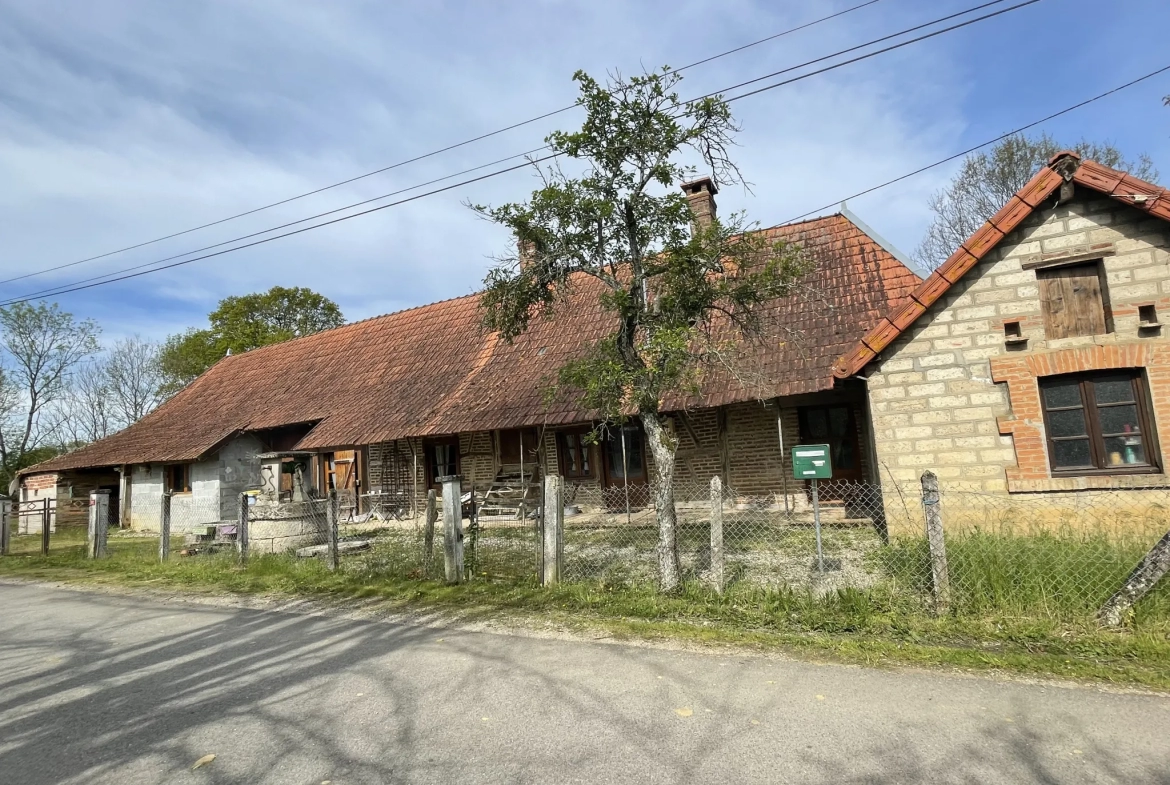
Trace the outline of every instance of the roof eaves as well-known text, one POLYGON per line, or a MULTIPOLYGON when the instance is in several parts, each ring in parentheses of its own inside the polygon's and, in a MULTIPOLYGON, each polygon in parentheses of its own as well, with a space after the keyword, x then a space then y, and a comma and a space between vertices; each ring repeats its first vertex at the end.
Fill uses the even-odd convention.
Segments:
POLYGON ((848 208, 846 202, 842 202, 839 209, 840 214, 853 223, 872 240, 905 266, 920 279, 924 279, 930 274, 908 255, 904 253, 876 231, 848 208))

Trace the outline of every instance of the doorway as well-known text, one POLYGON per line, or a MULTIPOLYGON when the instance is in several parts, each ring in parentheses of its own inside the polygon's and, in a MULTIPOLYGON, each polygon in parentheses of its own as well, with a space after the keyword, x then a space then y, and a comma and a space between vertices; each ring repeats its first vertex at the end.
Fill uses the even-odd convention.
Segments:
POLYGON ((854 410, 846 404, 824 406, 802 407, 798 410, 801 444, 829 444, 833 481, 852 483, 863 481, 863 475, 859 434, 854 410))

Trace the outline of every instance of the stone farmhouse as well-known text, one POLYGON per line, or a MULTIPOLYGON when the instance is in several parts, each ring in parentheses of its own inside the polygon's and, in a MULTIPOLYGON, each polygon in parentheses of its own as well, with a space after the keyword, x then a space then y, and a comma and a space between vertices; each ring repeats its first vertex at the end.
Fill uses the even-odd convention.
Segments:
MULTIPOLYGON (((582 278, 572 300, 510 344, 480 328, 479 295, 471 295, 382 316, 225 358, 151 414, 124 431, 24 471, 21 491, 56 486, 59 509, 70 505, 70 488, 112 488, 111 506, 123 527, 157 528, 162 494, 171 491, 173 519, 233 520, 241 492, 256 488, 265 500, 278 504, 338 491, 348 500, 349 512, 417 510, 438 476, 459 474, 486 511, 515 514, 518 504, 534 503, 541 474, 560 473, 571 488, 586 488, 601 495, 645 487, 650 475, 650 455, 638 426, 610 427, 598 443, 584 438, 598 423, 568 395, 549 401, 546 391, 558 368, 610 331, 609 315, 601 311, 592 279, 582 278)), ((665 402, 680 442, 676 478, 697 488, 718 474, 730 488, 752 495, 787 494, 794 502, 804 489, 792 480, 787 449, 800 442, 831 443, 838 478, 873 481, 878 478, 864 378, 834 375, 835 363, 919 287, 923 280, 843 207, 841 213, 767 230, 771 236, 799 244, 814 266, 798 294, 769 304, 763 321, 781 329, 742 348, 747 362, 758 371, 750 384, 712 372, 695 395, 665 402)), ((715 188, 708 179, 683 186, 698 222, 715 213, 715 188)))
MULTIPOLYGON (((877 484, 912 483, 929 467, 947 484, 993 494, 1047 494, 1054 501, 1073 491, 1166 486, 1159 434, 1170 427, 1170 346, 1163 322, 1170 314, 1170 191, 1064 152, 1051 161, 938 269, 923 279, 848 211, 766 231, 802 246, 814 264, 800 294, 770 303, 766 321, 784 329, 742 349, 761 374, 751 386, 711 374, 696 395, 666 402, 679 443, 676 477, 680 486, 699 488, 716 474, 736 493, 797 501, 807 489, 792 480, 788 448, 799 443, 830 443, 836 479, 877 484)), ((583 439, 598 423, 567 396, 548 401, 545 392, 557 369, 610 329, 588 280, 578 286, 574 300, 509 344, 479 327, 478 294, 435 303, 225 358, 163 406, 127 430, 23 472, 22 495, 54 487, 62 510, 70 488, 115 487, 121 525, 154 529, 163 491, 210 518, 232 519, 241 490, 256 488, 276 503, 337 490, 351 498, 352 511, 417 508, 437 477, 458 473, 487 511, 534 501, 541 474, 562 474, 569 486, 605 494, 646 486, 651 459, 638 426, 609 429, 598 444, 583 439)), ((708 180, 684 186, 698 221, 715 213, 714 188, 708 180)), ((861 512, 881 524, 882 505, 861 512)))
POLYGON ((1069 153, 1058 155, 835 365, 836 378, 866 377, 876 460, 884 479, 909 482, 929 467, 944 481, 994 493, 1055 493, 1082 490, 1167 486, 1159 434, 1170 433, 1170 347, 1163 321, 1170 317, 1170 191, 1069 153))

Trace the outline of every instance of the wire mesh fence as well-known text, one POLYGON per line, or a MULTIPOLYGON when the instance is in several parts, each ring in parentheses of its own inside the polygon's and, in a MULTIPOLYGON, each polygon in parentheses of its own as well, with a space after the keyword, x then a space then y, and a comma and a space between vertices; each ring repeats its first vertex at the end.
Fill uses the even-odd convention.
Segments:
MULTIPOLYGON (((951 612, 963 615, 1006 613, 1068 621, 1090 618, 1119 587, 1147 552, 1170 530, 1170 488, 1008 495, 943 486, 939 505, 945 538, 951 612)), ((718 490, 723 584, 728 590, 749 589, 810 593, 818 598, 856 590, 925 610, 935 602, 935 588, 920 485, 821 482, 820 487, 820 551, 811 495, 806 487, 790 493, 745 493, 730 487, 718 490)), ((650 584, 658 580, 659 526, 652 488, 640 486, 615 492, 582 485, 569 491, 564 523, 564 579, 614 585, 650 584)), ((714 580, 712 534, 714 505, 709 484, 681 482, 674 485, 678 549, 683 579, 710 583, 714 580)), ((1164 581, 1134 611, 1145 619, 1170 623, 1170 587, 1164 581)))

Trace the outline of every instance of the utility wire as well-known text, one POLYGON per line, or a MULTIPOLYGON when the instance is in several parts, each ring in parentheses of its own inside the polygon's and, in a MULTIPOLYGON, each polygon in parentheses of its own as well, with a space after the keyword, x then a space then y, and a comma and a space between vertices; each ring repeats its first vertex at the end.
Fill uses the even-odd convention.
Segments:
MULTIPOLYGON (((98 260, 225 223, 368 178, 526 126, 571 110, 578 105, 574 103, 504 127, 341 181, 255 208, 187 229, 90 257, 7 279, 0 280, 0 285, 98 260)), ((875 4, 881 0, 867 1, 806 23, 694 62, 676 69, 669 69, 668 73, 678 73, 805 29, 875 4)))
MULTIPOLYGON (((317 224, 252 242, 185 260, 159 266, 154 266, 177 257, 170 257, 117 271, 91 279, 87 279, 25 295, 0 303, 0 307, 28 301, 39 297, 59 295, 120 281, 210 258, 297 234, 375 212, 432 195, 507 173, 557 157, 553 154, 530 160, 524 163, 502 169, 448 186, 430 191, 384 205, 337 218, 317 224), (152 269, 141 269, 149 266, 152 269), (109 280, 97 280, 104 278, 109 280)), ((865 58, 861 57, 803 75, 729 100, 736 100, 803 79, 820 74, 865 58)), ((976 18, 963 23, 946 28, 943 32, 951 31, 1040 1, 1038 0, 1028 0, 1002 11, 976 18)), ((388 194, 379 197, 298 221, 284 225, 288 226, 347 209, 392 195, 388 194)), ((240 238, 178 255, 182 256, 192 253, 199 253, 204 250, 238 241, 245 238, 240 238)), ((273 231, 284 227, 276 227, 246 236, 251 237, 273 231)), ((933 36, 933 34, 913 39, 919 41, 933 36)), ((976 10, 990 4, 984 4, 968 10, 976 10)), ((894 46, 881 51, 888 51, 898 46, 894 46)), ((750 80, 747 84, 760 80, 750 80)), ((516 157, 511 156, 501 161, 516 157)), ((911 29, 921 29, 921 26, 911 29)), ((536 150, 547 149, 542 147, 536 150)))
POLYGON ((942 159, 882 183, 837 200, 767 228, 772 229, 786 225, 837 206, 843 203, 869 194, 917 175, 979 150, 1083 107, 1147 80, 1170 70, 1170 64, 1140 77, 1061 110, 942 159))

